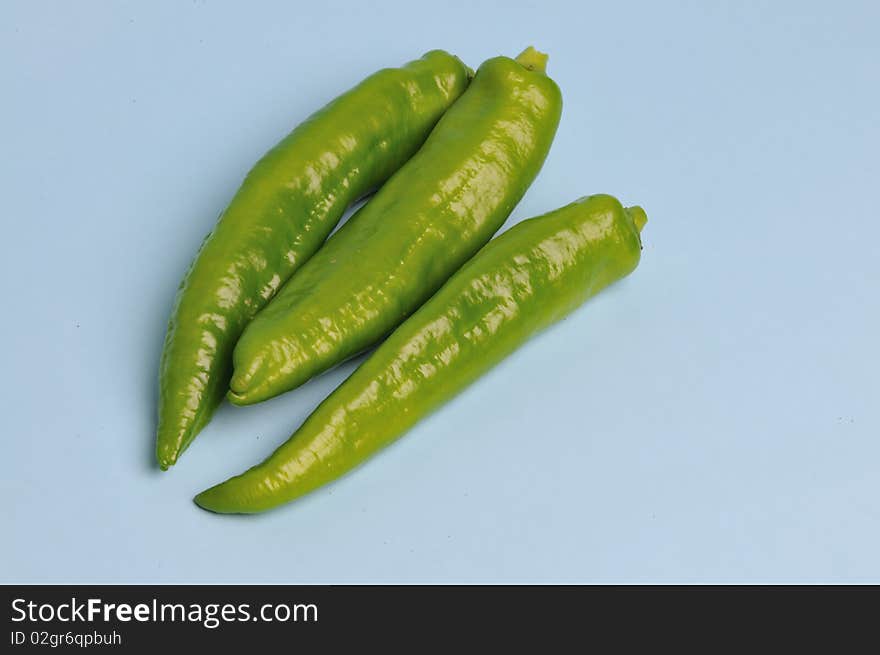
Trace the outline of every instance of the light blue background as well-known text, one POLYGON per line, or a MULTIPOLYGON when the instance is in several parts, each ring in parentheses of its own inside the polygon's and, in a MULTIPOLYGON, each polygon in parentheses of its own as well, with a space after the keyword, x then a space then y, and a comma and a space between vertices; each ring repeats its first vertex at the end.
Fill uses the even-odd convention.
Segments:
POLYGON ((593 582, 880 581, 880 217, 877 212, 880 84, 880 14, 875 3, 470 2, 88 3, 5 2, 0 10, 0 186, 2 190, 2 495, 1 580, 8 582, 593 582), (353 368, 353 362, 269 403, 244 409, 225 406, 170 474, 152 467, 157 362, 174 290, 201 240, 255 159, 309 113, 368 74, 440 46, 473 65, 499 53, 513 55, 530 43, 550 53, 549 71, 562 87, 566 106, 557 138, 543 171, 507 225, 594 192, 612 193, 649 211, 642 264, 634 274, 528 345, 393 447, 350 476, 293 505, 260 517, 222 517, 200 511, 190 500, 194 493, 263 459, 353 368))

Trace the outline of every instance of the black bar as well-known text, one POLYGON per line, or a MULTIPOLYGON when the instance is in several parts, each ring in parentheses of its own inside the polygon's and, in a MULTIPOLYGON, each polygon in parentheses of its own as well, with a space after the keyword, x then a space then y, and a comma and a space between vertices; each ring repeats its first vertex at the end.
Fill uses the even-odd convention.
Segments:
POLYGON ((597 645, 596 638, 611 639, 616 648, 652 640, 669 644, 692 641, 709 629, 724 643, 738 642, 745 634, 817 635, 839 619, 847 635, 862 627, 875 630, 879 594, 876 587, 786 587, 437 586, 12 586, 1 587, 8 624, 1 651, 15 653, 38 648, 83 649, 88 639, 108 641, 113 650, 168 649, 187 644, 205 648, 246 649, 264 645, 288 646, 297 650, 314 645, 325 654, 352 642, 379 647, 408 646, 411 653, 442 644, 454 646, 457 640, 478 635, 498 646, 528 638, 545 640, 548 645, 564 638, 597 645))

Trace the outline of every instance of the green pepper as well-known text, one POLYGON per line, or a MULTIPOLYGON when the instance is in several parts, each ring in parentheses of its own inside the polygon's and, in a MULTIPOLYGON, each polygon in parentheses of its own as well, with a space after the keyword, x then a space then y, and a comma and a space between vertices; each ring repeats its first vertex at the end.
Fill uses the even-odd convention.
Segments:
POLYGON ((356 215, 325 243, 324 247, 291 279, 245 329, 233 354, 234 371, 228 396, 232 403, 243 405, 258 402, 301 385, 314 376, 372 346, 389 333, 428 298, 499 229, 540 170, 551 145, 561 114, 561 95, 557 86, 544 72, 546 56, 529 48, 516 59, 497 57, 483 63, 465 93, 443 117, 418 153, 402 167, 356 215))
POLYGON ((640 231, 648 218, 640 207, 623 208, 615 198, 603 194, 584 198, 548 214, 522 222, 488 244, 388 338, 374 353, 309 416, 299 430, 262 463, 196 496, 195 503, 208 510, 224 513, 258 513, 292 500, 344 474, 407 431, 414 424, 502 360, 535 333, 564 317, 600 290, 634 270, 640 258, 640 231))
POLYGON ((244 327, 272 297, 280 286, 319 249, 348 206, 378 186, 415 153, 442 115, 466 88, 471 73, 459 59, 438 49, 401 68, 380 70, 311 116, 271 150, 252 169, 204 243, 181 284, 170 320, 160 365, 157 457, 162 470, 172 465, 206 423, 226 393, 232 369, 232 350, 244 327))

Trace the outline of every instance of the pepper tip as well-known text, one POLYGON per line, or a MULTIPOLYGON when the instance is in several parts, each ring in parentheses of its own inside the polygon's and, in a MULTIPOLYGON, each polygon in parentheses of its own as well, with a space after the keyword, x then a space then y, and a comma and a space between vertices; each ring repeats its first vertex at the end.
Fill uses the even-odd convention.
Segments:
POLYGON ((197 494, 193 497, 193 501, 195 505, 204 510, 211 511, 206 502, 204 496, 205 498, 206 491, 197 494))
POLYGON ((177 452, 173 451, 168 452, 158 451, 156 457, 159 468, 163 471, 167 471, 177 462, 178 456, 177 452))
POLYGON ((222 507, 222 502, 218 502, 218 495, 216 491, 221 485, 216 485, 199 493, 193 497, 194 504, 200 508, 206 511, 220 514, 229 512, 222 507))
POLYGON ((536 50, 533 46, 529 46, 518 55, 515 60, 522 66, 531 71, 542 73, 546 73, 546 67, 549 57, 547 54, 536 50))
POLYGON ((639 206, 626 207, 626 211, 632 219, 639 233, 640 233, 648 221, 647 215, 644 209, 639 206))

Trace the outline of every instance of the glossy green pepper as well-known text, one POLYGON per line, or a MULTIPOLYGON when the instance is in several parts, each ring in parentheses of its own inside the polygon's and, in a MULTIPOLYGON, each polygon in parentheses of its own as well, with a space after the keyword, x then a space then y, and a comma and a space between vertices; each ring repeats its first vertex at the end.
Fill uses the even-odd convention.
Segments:
POLYGON ((160 366, 157 457, 162 470, 172 465, 206 423, 226 393, 232 369, 232 350, 244 327, 270 299, 279 287, 320 248, 348 206, 378 186, 415 153, 442 115, 466 88, 471 72, 455 57, 438 49, 401 68, 380 70, 311 116, 271 150, 252 169, 201 248, 180 287, 169 324, 160 366))
POLYGON ((522 222, 494 240, 459 270, 435 295, 393 333, 376 351, 309 416, 299 430, 263 463, 198 495, 194 501, 207 510, 224 513, 258 513, 292 500, 344 474, 401 435, 428 413, 444 403, 524 343, 530 336, 564 317, 598 291, 634 270, 640 258, 640 231, 648 218, 640 207, 623 208, 614 197, 598 195, 584 198, 551 213, 522 222))
POLYGON ((360 211, 281 289, 276 297, 246 328, 233 353, 234 369, 228 398, 237 405, 258 402, 294 388, 327 369, 368 348, 390 332, 429 297, 499 229, 540 170, 551 145, 561 114, 561 96, 557 85, 543 72, 547 57, 529 48, 516 59, 497 57, 484 62, 465 93, 443 117, 418 153, 402 167, 360 211))

